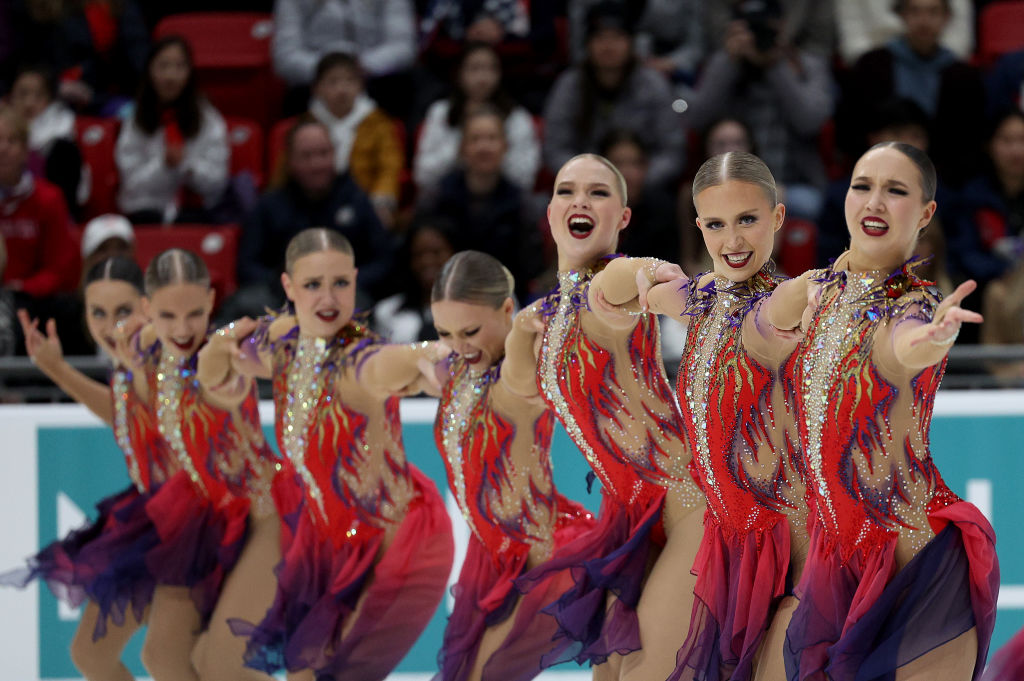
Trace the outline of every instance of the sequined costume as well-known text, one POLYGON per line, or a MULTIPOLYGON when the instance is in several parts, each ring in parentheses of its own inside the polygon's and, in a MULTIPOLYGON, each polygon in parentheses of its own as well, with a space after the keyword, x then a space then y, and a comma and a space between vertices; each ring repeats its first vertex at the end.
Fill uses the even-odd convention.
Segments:
POLYGON ((277 570, 278 588, 274 603, 259 624, 231 621, 234 632, 249 637, 246 664, 268 672, 313 669, 318 681, 383 679, 408 651, 430 619, 442 597, 454 551, 450 521, 435 485, 404 459, 398 397, 380 398, 358 382, 358 369, 380 346, 381 340, 358 323, 351 322, 331 339, 300 336, 296 326, 278 339, 268 339, 266 325, 250 338, 250 344, 272 356, 276 433, 280 449, 291 462, 304 490, 302 511, 298 514, 293 539, 277 570))
POLYGON ((271 488, 278 465, 265 440, 259 420, 257 393, 253 385, 243 404, 235 410, 222 409, 204 398, 196 374, 197 353, 183 356, 157 342, 142 354, 156 430, 179 469, 147 503, 147 511, 159 531, 160 543, 149 552, 146 560, 160 585, 188 587, 204 622, 212 613, 225 578, 233 568, 245 543, 250 511, 261 516, 272 512, 271 488))
POLYGON ((679 292, 685 297, 688 328, 676 386, 688 436, 687 449, 699 473, 707 501, 704 533, 694 567, 697 578, 689 636, 677 658, 677 669, 669 679, 717 679, 720 675, 738 681, 752 678, 754 659, 779 601, 786 593, 791 555, 791 529, 801 532, 806 520, 792 383, 786 376, 785 349, 770 358, 766 347, 744 345, 744 334, 759 334, 757 319, 761 305, 779 283, 766 267, 746 282, 735 283, 713 273, 692 278, 679 292))
POLYGON ((156 432, 151 413, 132 388, 132 372, 117 367, 111 374, 112 422, 115 439, 124 456, 131 485, 124 490, 97 502, 97 518, 43 549, 28 561, 28 567, 12 571, 0 577, 0 583, 21 588, 36 578, 44 579, 55 596, 76 608, 88 599, 97 604, 100 612, 93 634, 95 640, 105 635, 108 618, 120 626, 129 610, 140 621, 152 598, 155 580, 146 564, 146 553, 160 541, 145 507, 152 495, 173 472, 174 466, 156 432))
POLYGON ((945 367, 945 360, 915 373, 882 361, 888 347, 875 342, 905 322, 928 323, 940 302, 934 287, 916 276, 914 259, 892 273, 825 270, 812 278, 822 285, 820 302, 799 349, 794 370, 798 388, 799 421, 810 510, 811 541, 807 563, 795 594, 801 599, 787 632, 786 661, 789 679, 891 679, 899 667, 975 627, 979 643, 975 679, 983 668, 994 621, 998 576, 992 527, 974 506, 959 499, 945 485, 930 456, 928 435, 935 394, 945 367), (915 554, 902 568, 897 561, 897 545, 915 554))
MULTIPOLYGON (((597 528, 564 549, 548 564, 550 570, 572 566, 576 585, 549 608, 560 624, 559 636, 573 643, 554 662, 566 659, 600 664, 612 653, 625 654, 640 648, 639 625, 635 610, 649 563, 665 540, 661 514, 667 493, 680 495, 684 503, 696 503, 701 494, 685 469, 673 473, 674 453, 686 438, 671 385, 664 374, 657 321, 653 315, 643 314, 620 348, 608 349, 584 331, 588 290, 593 277, 609 260, 604 258, 588 271, 559 271, 559 289, 542 303, 545 328, 538 365, 538 390, 586 458, 603 489, 597 528), (606 594, 615 595, 614 605, 606 610, 606 594)), ((519 581, 524 584, 532 578, 533 572, 519 581)))
POLYGON ((527 681, 541 672, 541 658, 555 651, 556 620, 540 611, 569 588, 572 581, 568 571, 556 572, 520 593, 513 583, 529 569, 531 556, 540 561, 593 527, 593 518, 585 509, 556 492, 552 478, 550 452, 554 416, 544 405, 532 405, 496 386, 501 370, 501 362, 478 374, 463 360, 452 354, 443 364, 446 379, 435 425, 436 440, 448 472, 449 487, 471 531, 467 555, 454 590, 455 603, 446 628, 443 645, 438 658, 440 672, 434 681, 464 681, 472 671, 485 630, 506 621, 517 607, 511 630, 483 666, 482 681, 527 681))

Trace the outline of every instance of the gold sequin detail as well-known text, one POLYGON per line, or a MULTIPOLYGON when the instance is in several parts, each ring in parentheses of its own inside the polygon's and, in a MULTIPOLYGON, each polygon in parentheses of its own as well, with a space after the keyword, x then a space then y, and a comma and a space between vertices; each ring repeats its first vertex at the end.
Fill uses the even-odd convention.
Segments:
POLYGON ((189 358, 176 356, 165 348, 161 352, 156 373, 157 426, 161 435, 170 448, 179 464, 196 486, 205 496, 209 493, 187 449, 182 432, 182 399, 185 393, 187 382, 196 380, 193 372, 187 365, 189 358))
POLYGON ((131 387, 131 375, 123 370, 118 369, 114 371, 111 384, 113 400, 113 430, 116 442, 126 458, 129 476, 136 488, 140 492, 146 492, 142 477, 138 459, 130 437, 129 430, 127 406, 131 387))
POLYGON ((289 389, 286 408, 283 417, 282 438, 284 450, 306 487, 308 497, 314 501, 322 521, 328 522, 322 493, 312 473, 305 464, 305 456, 307 448, 307 434, 324 390, 325 376, 324 365, 329 354, 328 339, 300 335, 296 342, 294 357, 287 367, 287 385, 289 389))

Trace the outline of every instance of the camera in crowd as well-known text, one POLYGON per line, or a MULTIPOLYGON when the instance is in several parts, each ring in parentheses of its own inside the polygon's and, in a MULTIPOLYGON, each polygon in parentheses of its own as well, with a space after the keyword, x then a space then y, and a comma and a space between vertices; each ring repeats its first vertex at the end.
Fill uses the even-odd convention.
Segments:
POLYGON ((734 7, 734 18, 745 21, 749 29, 754 36, 756 49, 762 53, 767 52, 775 47, 783 16, 782 8, 778 0, 740 0, 734 7))

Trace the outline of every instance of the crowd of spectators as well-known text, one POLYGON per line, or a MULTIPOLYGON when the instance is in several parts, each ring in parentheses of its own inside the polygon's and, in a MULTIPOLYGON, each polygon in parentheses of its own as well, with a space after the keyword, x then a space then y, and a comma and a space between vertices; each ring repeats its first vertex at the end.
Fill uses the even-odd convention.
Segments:
POLYGON ((985 6, 1005 0, 557 0, 265 0, 261 2, 142 2, 138 0, 13 0, 0 4, 0 110, 0 354, 18 352, 17 328, 6 319, 16 307, 57 319, 72 351, 91 351, 82 335, 76 291, 83 258, 104 252, 97 238, 130 252, 138 230, 180 224, 239 224, 236 290, 220 304, 221 318, 262 312, 285 302, 278 281, 286 242, 303 227, 324 226, 343 232, 354 244, 359 270, 359 302, 378 329, 399 341, 430 338, 429 289, 440 266, 453 251, 472 247, 494 254, 514 272, 521 303, 545 293, 555 263, 543 213, 555 170, 575 153, 600 152, 625 174, 633 217, 619 245, 624 254, 662 256, 695 271, 708 265, 694 223, 689 181, 702 159, 727 150, 750 150, 764 158, 779 183, 789 216, 805 225, 800 241, 809 257, 776 260, 823 266, 848 243, 842 206, 852 161, 874 142, 899 139, 929 151, 940 173, 939 209, 918 250, 933 258, 929 272, 944 290, 973 277, 981 288, 966 304, 987 313, 978 337, 988 343, 1021 343, 1024 335, 1024 188, 1024 43, 992 62, 982 58, 976 27, 985 6), (265 12, 273 21, 268 50, 281 92, 277 120, 260 122, 271 162, 254 175, 236 172, 229 119, 207 96, 188 38, 156 30, 172 14, 196 11, 265 12), (93 220, 97 185, 83 154, 82 120, 115 120, 116 215, 93 220), (272 129, 288 128, 274 150, 272 129))

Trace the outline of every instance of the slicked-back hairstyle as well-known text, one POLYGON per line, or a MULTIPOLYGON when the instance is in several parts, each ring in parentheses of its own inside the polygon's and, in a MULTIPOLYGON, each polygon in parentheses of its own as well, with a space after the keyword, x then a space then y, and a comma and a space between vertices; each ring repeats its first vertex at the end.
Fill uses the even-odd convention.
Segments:
POLYGON ((594 153, 582 153, 571 158, 562 166, 563 168, 574 161, 582 159, 589 159, 599 162, 612 172, 615 178, 613 188, 619 194, 624 206, 628 204, 628 196, 625 178, 616 166, 609 160, 605 157, 594 153))
POLYGON ((315 227, 306 229, 298 233, 289 241, 285 255, 285 268, 288 273, 292 273, 295 263, 307 254, 331 251, 337 251, 354 257, 354 251, 348 239, 339 232, 322 227, 315 227))
POLYGON ((761 188, 772 207, 778 204, 778 191, 773 175, 765 163, 756 155, 745 152, 733 151, 711 157, 702 164, 695 175, 692 185, 692 195, 694 199, 707 188, 722 185, 731 180, 753 184, 761 188))
POLYGON ((937 187, 937 176, 935 168, 929 156, 923 151, 912 145, 903 142, 887 141, 876 144, 869 149, 867 153, 884 148, 892 148, 906 156, 917 168, 919 172, 924 204, 934 200, 937 187))
POLYGON ((503 264, 492 256, 482 252, 471 250, 465 250, 457 253, 448 259, 435 281, 431 293, 431 302, 449 301, 483 305, 487 305, 495 309, 500 308, 508 298, 514 298, 515 278, 503 264))
POLYGON ((144 276, 142 270, 133 259, 122 255, 117 255, 105 259, 95 264, 86 272, 83 282, 84 287, 98 281, 121 281, 129 284, 142 294, 144 290, 144 276))
POLYGON ((146 295, 151 297, 154 293, 166 286, 174 284, 195 284, 205 287, 210 287, 210 275, 205 263, 199 256, 188 250, 174 248, 162 252, 153 258, 146 269, 144 282, 146 295))

